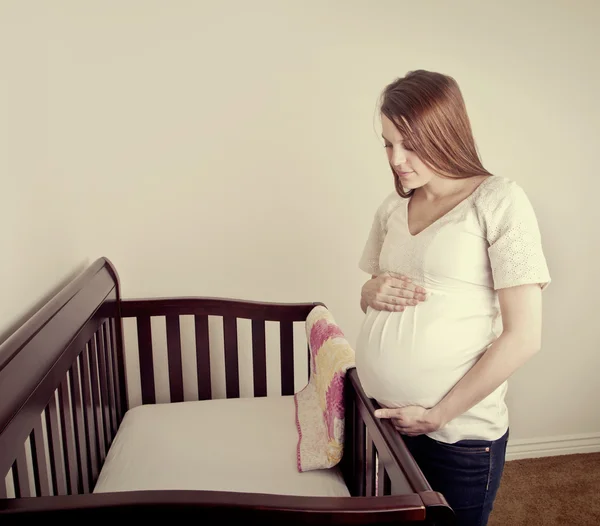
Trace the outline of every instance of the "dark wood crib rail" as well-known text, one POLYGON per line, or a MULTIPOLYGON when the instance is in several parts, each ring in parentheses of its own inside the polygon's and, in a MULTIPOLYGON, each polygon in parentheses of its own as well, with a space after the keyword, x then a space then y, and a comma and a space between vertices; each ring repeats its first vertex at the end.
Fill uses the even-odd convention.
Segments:
POLYGON ((141 491, 60 497, 44 497, 27 500, 21 499, 10 499, 0 503, 0 515, 3 524, 13 524, 23 520, 24 512, 32 518, 81 520, 95 518, 120 519, 130 517, 142 520, 160 516, 174 520, 183 512, 195 519, 200 519, 203 525, 221 525, 232 519, 237 524, 252 520, 266 526, 301 525, 325 526, 330 525, 395 525, 424 524, 440 526, 453 523, 447 522, 432 522, 426 518, 426 511, 418 495, 387 496, 352 498, 306 497, 249 493, 174 490, 164 491, 141 491))
POLYGON ((121 317, 136 319, 142 398, 142 404, 156 403, 156 394, 153 365, 153 352, 151 318, 164 318, 166 325, 170 402, 179 402, 184 400, 180 320, 181 316, 194 316, 198 400, 212 399, 209 329, 209 316, 218 317, 222 322, 224 340, 226 396, 230 398, 240 397, 238 337, 237 327, 239 319, 251 319, 253 375, 253 397, 267 396, 267 373, 265 327, 267 321, 277 322, 279 328, 281 375, 281 395, 290 395, 294 393, 294 339, 293 322, 304 322, 312 309, 322 302, 288 304, 206 297, 192 298, 130 299, 121 301, 121 317))

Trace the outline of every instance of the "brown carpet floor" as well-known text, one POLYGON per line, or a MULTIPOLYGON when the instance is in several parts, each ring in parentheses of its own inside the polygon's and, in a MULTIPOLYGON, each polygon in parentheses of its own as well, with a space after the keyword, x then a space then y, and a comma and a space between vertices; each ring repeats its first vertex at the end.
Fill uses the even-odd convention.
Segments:
POLYGON ((508 461, 488 526, 575 526, 600 525, 600 452, 590 454, 579 454, 508 461))

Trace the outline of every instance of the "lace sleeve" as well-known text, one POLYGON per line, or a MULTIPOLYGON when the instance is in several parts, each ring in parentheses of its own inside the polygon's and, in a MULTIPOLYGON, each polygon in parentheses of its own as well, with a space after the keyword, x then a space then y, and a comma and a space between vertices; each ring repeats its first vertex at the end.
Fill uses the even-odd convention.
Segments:
POLYGON ((495 289, 510 287, 525 284, 539 284, 543 290, 548 286, 551 280, 544 252, 538 222, 532 204, 523 189, 517 184, 511 181, 503 188, 490 194, 483 212, 486 223, 487 238, 490 245, 488 249, 495 289))
POLYGON ((379 259, 382 247, 387 231, 387 219, 389 215, 390 208, 398 201, 399 197, 395 193, 391 193, 378 208, 375 214, 359 263, 359 268, 368 274, 375 275, 380 273, 379 259))
POLYGON ((359 268, 368 274, 375 275, 380 273, 379 261, 379 257, 385 234, 384 230, 381 223, 380 218, 376 215, 374 219, 365 245, 359 262, 359 268))

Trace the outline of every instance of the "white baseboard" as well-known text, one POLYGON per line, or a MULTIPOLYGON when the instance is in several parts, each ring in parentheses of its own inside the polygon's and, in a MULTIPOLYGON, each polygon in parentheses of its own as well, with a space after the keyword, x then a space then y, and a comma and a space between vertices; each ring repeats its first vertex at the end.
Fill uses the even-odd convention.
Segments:
POLYGON ((544 438, 524 439, 509 439, 506 457, 506 461, 521 459, 573 454, 600 452, 600 433, 590 433, 586 434, 557 436, 544 438))

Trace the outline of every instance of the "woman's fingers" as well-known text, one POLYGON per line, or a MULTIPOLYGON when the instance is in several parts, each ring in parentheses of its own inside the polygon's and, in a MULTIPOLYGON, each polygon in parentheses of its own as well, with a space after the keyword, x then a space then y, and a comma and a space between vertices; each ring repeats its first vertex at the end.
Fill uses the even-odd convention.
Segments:
POLYGON ((406 290, 411 292, 424 294, 427 291, 422 287, 418 286, 410 282, 407 282, 403 280, 392 278, 387 284, 391 287, 406 290))
POLYGON ((394 273, 387 273, 388 279, 385 280, 386 285, 390 287, 409 291, 420 294, 424 294, 427 292, 424 288, 414 284, 410 279, 403 275, 394 273))
POLYGON ((418 301, 410 297, 400 297, 396 295, 388 295, 384 294, 379 296, 379 300, 384 303, 388 303, 393 305, 410 306, 417 305, 418 301))
MULTIPOLYGON (((415 288, 402 287, 392 283, 387 285, 389 290, 387 295, 400 296, 398 297, 420 300, 418 301, 423 301, 427 298, 425 292, 420 292, 415 288)), ((419 289, 425 291, 420 286, 419 289)))
POLYGON ((383 280, 379 284, 379 289, 373 298, 373 308, 378 310, 397 311, 403 311, 406 307, 415 306, 420 302, 427 299, 425 288, 415 285, 408 277, 395 273, 387 272, 382 276, 383 280))

